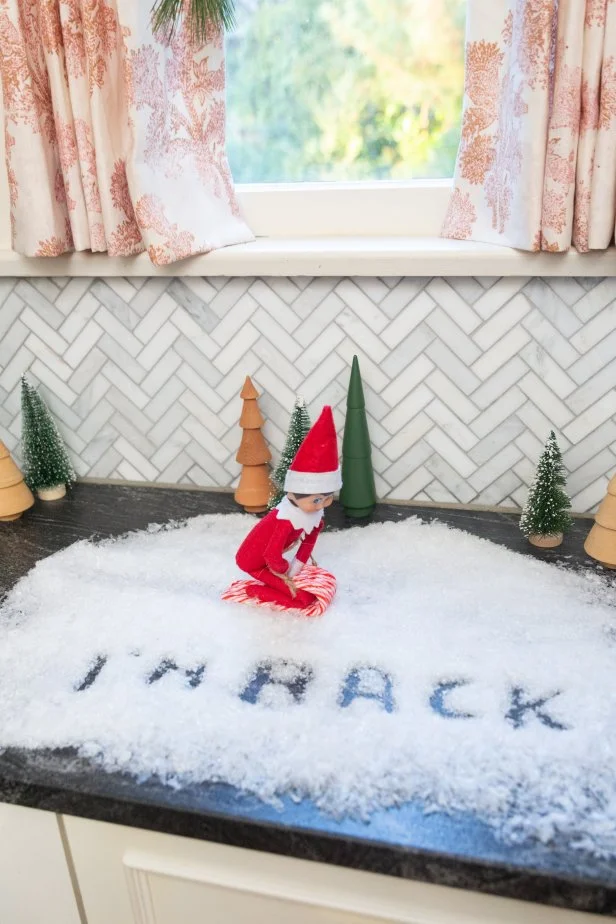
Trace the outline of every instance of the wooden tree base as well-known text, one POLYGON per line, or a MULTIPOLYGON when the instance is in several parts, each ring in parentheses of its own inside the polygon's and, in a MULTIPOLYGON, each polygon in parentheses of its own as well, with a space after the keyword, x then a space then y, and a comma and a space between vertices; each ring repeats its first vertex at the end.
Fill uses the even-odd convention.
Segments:
POLYGON ((269 478, 269 467, 265 464, 251 466, 245 464, 242 470, 239 483, 234 495, 236 502, 242 506, 248 512, 261 512, 267 510, 267 504, 271 491, 271 486, 269 478))
POLYGON ((530 543, 536 547, 543 548, 554 548, 560 545, 563 540, 563 533, 552 535, 541 535, 531 534, 528 538, 530 543))
POLYGON ((49 488, 37 490, 37 494, 40 499, 44 501, 50 501, 60 499, 66 495, 66 484, 62 484, 49 488))
POLYGON ((372 504, 363 508, 354 508, 344 507, 344 509, 346 516, 359 519, 366 518, 370 517, 373 513, 375 509, 375 504, 372 504))
POLYGON ((584 544, 584 549, 587 555, 594 559, 607 568, 613 569, 616 568, 616 530, 607 529, 596 522, 591 529, 584 544))
POLYGON ((0 520, 11 521, 17 519, 23 512, 34 504, 34 496, 26 484, 21 472, 11 457, 6 446, 0 440, 0 520))

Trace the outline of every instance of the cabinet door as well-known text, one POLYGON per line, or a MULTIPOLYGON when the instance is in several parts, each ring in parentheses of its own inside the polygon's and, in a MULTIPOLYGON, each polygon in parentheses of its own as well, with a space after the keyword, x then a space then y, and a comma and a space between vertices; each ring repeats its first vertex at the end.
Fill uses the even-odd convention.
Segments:
POLYGON ((581 924, 599 924, 600 917, 372 874, 121 826, 65 817, 66 829, 81 894, 89 924, 390 924, 581 924))
POLYGON ((0 922, 6 924, 81 924, 59 826, 59 817, 54 813, 0 803, 0 922))

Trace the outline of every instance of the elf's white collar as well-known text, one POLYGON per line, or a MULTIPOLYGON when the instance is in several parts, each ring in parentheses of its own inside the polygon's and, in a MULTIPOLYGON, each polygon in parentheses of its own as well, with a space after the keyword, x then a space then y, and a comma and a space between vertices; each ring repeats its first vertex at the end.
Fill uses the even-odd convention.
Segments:
POLYGON ((284 519, 290 521, 294 529, 302 530, 307 534, 320 524, 324 514, 323 510, 316 511, 313 513, 307 513, 296 506, 285 496, 281 502, 276 507, 278 519, 284 519))

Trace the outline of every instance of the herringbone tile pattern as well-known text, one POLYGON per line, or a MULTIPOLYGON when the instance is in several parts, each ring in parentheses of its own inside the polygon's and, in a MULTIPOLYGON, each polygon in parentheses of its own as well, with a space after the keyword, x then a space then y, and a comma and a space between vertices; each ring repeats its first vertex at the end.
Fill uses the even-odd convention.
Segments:
POLYGON ((334 405, 337 423, 342 430, 350 361, 358 353, 364 381, 378 491, 380 497, 498 505, 522 505, 544 439, 552 426, 558 431, 576 511, 591 510, 603 496, 607 477, 616 470, 616 279, 424 278, 350 279, 52 278, 0 280, 0 436, 19 459, 20 405, 19 378, 25 370, 40 387, 57 418, 81 476, 165 483, 230 486, 237 475, 239 391, 247 373, 262 391, 260 403, 267 420, 265 432, 275 455, 281 448, 295 394, 303 393, 314 416, 325 402, 334 405))

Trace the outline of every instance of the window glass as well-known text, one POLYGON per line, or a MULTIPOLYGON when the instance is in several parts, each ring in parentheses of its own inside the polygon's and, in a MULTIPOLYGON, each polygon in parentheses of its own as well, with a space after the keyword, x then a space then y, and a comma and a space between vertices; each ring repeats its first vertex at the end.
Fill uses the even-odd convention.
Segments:
POLYGON ((236 0, 237 29, 227 37, 227 130, 229 159, 236 182, 266 182, 386 180, 452 176, 459 137, 463 88, 465 0, 236 0))

